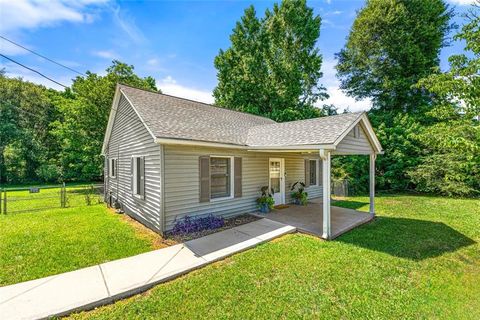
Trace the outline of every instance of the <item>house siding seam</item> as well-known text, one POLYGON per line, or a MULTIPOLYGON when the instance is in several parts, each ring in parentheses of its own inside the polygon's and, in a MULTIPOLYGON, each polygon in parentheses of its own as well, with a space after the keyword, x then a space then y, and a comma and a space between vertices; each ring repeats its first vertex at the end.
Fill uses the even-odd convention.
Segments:
POLYGON ((362 125, 357 123, 357 126, 360 126, 360 136, 357 138, 355 138, 354 133, 354 128, 351 130, 337 146, 337 147, 333 153, 333 155, 366 155, 370 154, 374 152, 374 150, 368 138, 362 125))
MULTIPOLYGON (((318 159, 318 156, 289 153, 273 153, 242 151, 231 149, 169 145, 164 145, 164 183, 166 187, 164 196, 165 224, 165 231, 173 227, 175 220, 188 215, 201 215, 210 213, 227 217, 257 211, 255 199, 259 197, 261 187, 268 184, 269 158, 284 158, 286 177, 285 186, 287 203, 291 202, 290 195, 290 187, 295 181, 304 181, 304 159, 318 159), (206 202, 199 202, 199 156, 218 155, 242 157, 242 197, 206 202)), ((322 185, 305 188, 311 198, 322 197, 322 185)))
POLYGON ((107 159, 113 158, 118 158, 118 170, 116 178, 109 177, 107 167, 105 171, 106 189, 107 198, 111 195, 119 200, 125 213, 138 220, 154 230, 160 232, 162 231, 161 208, 161 185, 161 168, 162 164, 161 153, 161 146, 155 143, 151 135, 136 114, 133 108, 122 95, 119 100, 110 138, 108 142, 106 153, 107 159), (132 190, 131 159, 134 156, 145 156, 145 199, 139 199, 133 195, 132 190))

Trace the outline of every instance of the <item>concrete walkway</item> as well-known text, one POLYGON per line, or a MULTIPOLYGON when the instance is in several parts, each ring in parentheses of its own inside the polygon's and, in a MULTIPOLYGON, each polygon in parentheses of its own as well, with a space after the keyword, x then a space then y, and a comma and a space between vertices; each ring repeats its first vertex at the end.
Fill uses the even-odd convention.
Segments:
POLYGON ((288 233, 296 231, 295 227, 266 219, 262 219, 257 221, 226 230, 180 244, 134 256, 74 271, 16 284, 0 288, 0 316, 1 320, 12 319, 35 319, 66 315, 74 311, 87 310, 126 297, 142 292, 154 286, 226 257, 288 233))

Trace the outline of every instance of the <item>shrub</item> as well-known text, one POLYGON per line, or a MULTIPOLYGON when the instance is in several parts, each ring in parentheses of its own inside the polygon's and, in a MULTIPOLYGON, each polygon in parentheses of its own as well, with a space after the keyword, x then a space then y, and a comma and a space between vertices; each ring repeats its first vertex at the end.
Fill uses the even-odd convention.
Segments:
POLYGON ((188 215, 177 221, 176 221, 172 231, 172 235, 182 235, 192 233, 200 232, 206 230, 210 230, 220 228, 224 226, 225 222, 223 218, 217 216, 210 214, 206 216, 200 216, 192 217, 188 215))

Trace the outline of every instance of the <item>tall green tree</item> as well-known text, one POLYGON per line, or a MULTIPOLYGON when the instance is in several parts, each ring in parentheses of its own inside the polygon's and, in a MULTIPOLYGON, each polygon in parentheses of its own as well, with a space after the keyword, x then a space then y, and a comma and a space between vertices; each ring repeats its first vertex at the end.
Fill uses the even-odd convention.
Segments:
MULTIPOLYGON (((408 172, 419 163, 420 149, 415 137, 421 132, 422 126, 431 122, 432 118, 425 113, 433 107, 432 95, 425 90, 415 86, 419 80, 433 73, 434 68, 438 68, 440 50, 447 44, 448 34, 454 26, 450 22, 453 12, 443 0, 368 0, 365 5, 358 13, 344 47, 338 54, 337 74, 341 82, 341 88, 349 95, 358 99, 368 98, 372 100, 372 108, 369 115, 386 153, 378 157, 377 162, 378 177, 377 182, 380 189, 404 190, 414 187, 408 172)), ((366 175, 366 159, 344 159, 344 163, 351 161, 354 165, 347 165, 352 185, 358 184, 358 190, 366 175)))
POLYGON ((449 58, 450 68, 447 72, 442 73, 438 68, 434 74, 420 80, 417 87, 426 91, 431 94, 435 107, 427 114, 434 119, 434 123, 430 125, 417 137, 418 143, 422 146, 421 163, 415 168, 410 170, 410 174, 418 189, 422 191, 464 196, 480 194, 480 65, 480 2, 477 2, 465 16, 466 22, 459 33, 454 38, 465 43, 465 53, 454 55, 449 58))
POLYGON ((70 180, 87 180, 98 179, 102 176, 103 160, 100 153, 117 82, 122 83, 145 89, 157 91, 153 77, 141 78, 135 74, 133 66, 114 60, 110 67, 106 69, 107 73, 104 77, 88 71, 85 77, 78 76, 73 82, 71 90, 67 90, 63 95, 57 97, 56 104, 61 115, 59 119, 53 125, 53 132, 61 144, 62 149, 58 157, 62 171, 63 179, 70 180))
POLYGON ((429 95, 420 89, 413 87, 419 80, 431 74, 433 68, 439 66, 439 55, 441 48, 447 44, 446 37, 452 27, 449 21, 453 13, 443 0, 368 0, 365 5, 358 13, 344 47, 337 55, 338 61, 337 67, 338 75, 341 81, 341 88, 349 95, 359 99, 368 98, 372 99, 374 108, 384 111, 411 112, 420 111, 429 104, 429 95))
POLYGON ((313 106, 320 99, 327 97, 324 87, 319 84, 319 80, 322 76, 321 68, 322 58, 316 45, 320 32, 321 18, 313 13, 313 9, 307 6, 305 0, 285 0, 280 4, 275 4, 272 10, 266 10, 264 17, 259 19, 256 15, 253 5, 246 9, 244 15, 236 25, 230 38, 231 46, 226 51, 221 50, 214 63, 217 70, 218 85, 214 90, 214 96, 217 104, 224 107, 266 116, 278 121, 284 121, 314 117, 320 115, 320 110, 313 106))
POLYGON ((0 72, 0 182, 16 182, 31 181, 42 179, 42 174, 37 169, 45 164, 49 157, 49 150, 55 147, 54 140, 49 131, 50 122, 57 116, 54 106, 50 101, 49 96, 53 90, 48 90, 42 86, 25 81, 20 78, 9 78, 0 72))

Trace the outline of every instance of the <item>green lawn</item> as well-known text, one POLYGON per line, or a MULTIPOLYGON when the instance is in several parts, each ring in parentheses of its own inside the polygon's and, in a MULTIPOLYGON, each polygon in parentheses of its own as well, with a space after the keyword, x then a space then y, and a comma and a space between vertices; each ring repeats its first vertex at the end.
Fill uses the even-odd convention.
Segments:
POLYGON ((105 205, 97 205, 60 209, 0 215, 0 286, 6 285, 90 266, 99 263, 133 255, 152 250, 152 240, 148 233, 143 233, 126 221, 126 219, 107 210, 105 205))
MULTIPOLYGON (((93 311, 76 314, 71 318, 86 319, 215 319, 220 318, 253 319, 302 318, 319 319, 478 319, 480 309, 480 201, 418 196, 378 196, 377 201, 377 219, 330 242, 302 234, 289 235, 191 273, 178 279, 158 286, 147 293, 93 311)), ((368 211, 367 197, 354 197, 336 204, 368 211)))

